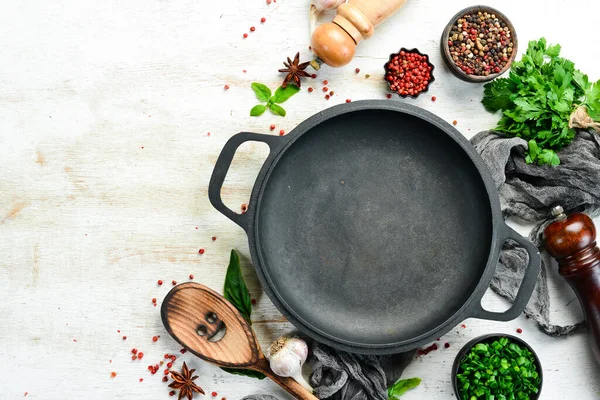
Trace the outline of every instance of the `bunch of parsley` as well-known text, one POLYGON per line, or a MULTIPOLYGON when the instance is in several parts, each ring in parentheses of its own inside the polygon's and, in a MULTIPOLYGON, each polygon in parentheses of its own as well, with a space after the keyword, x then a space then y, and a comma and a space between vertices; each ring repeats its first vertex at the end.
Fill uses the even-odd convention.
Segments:
POLYGON ((481 102, 489 112, 503 111, 503 115, 495 129, 507 135, 520 137, 528 141, 528 154, 526 158, 527 163, 559 165, 560 161, 557 152, 572 142, 576 132, 569 124, 571 114, 580 106, 585 107, 588 115, 594 120, 600 120, 600 80, 594 83, 589 82, 588 76, 575 69, 573 61, 559 57, 561 45, 548 46, 545 37, 537 41, 530 41, 526 52, 520 61, 513 63, 509 77, 497 79, 485 85, 484 96, 481 102))

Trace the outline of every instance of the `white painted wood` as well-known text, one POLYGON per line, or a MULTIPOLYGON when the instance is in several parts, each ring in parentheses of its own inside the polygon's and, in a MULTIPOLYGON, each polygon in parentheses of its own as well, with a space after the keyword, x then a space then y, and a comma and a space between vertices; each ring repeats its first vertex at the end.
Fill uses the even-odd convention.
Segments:
MULTIPOLYGON (((27 0, 0 3, 0 281, 2 326, 0 333, 0 399, 19 399, 27 391, 31 399, 63 399, 168 398, 166 385, 146 370, 148 364, 158 362, 166 351, 178 353, 179 348, 163 329, 152 298, 162 299, 174 280, 185 281, 191 272, 201 282, 219 290, 223 282, 229 251, 234 247, 241 252, 250 289, 257 302, 254 325, 263 346, 291 328, 264 296, 247 260, 248 251, 244 232, 212 208, 207 199, 207 183, 215 161, 225 141, 238 130, 267 133, 272 122, 287 132, 315 112, 349 99, 385 98, 382 67, 389 54, 401 47, 417 47, 432 57, 436 79, 429 94, 407 101, 432 111, 448 121, 458 120, 457 128, 467 137, 494 124, 496 117, 485 112, 479 102, 483 87, 458 81, 444 68, 438 50, 439 36, 448 19, 471 1, 457 0, 452 2, 409 0, 405 8, 376 30, 374 37, 360 44, 354 62, 340 70, 322 69, 312 92, 303 91, 284 105, 289 116, 249 118, 248 112, 256 102, 249 84, 256 79, 274 88, 280 83, 280 62, 300 49, 303 59, 308 59, 308 1, 280 0, 268 6, 265 1, 129 0, 36 2, 27 0), (336 95, 329 101, 324 100, 320 82, 325 78, 336 95), (142 362, 129 360, 132 346, 146 353, 142 362), (257 28, 245 41, 241 37, 252 25, 257 28), (162 335, 157 344, 151 341, 153 335, 162 335), (157 278, 166 281, 162 288, 156 285, 157 278)), ((404 375, 423 377, 423 386, 406 395, 406 399, 451 399, 450 366, 459 347, 472 337, 488 332, 514 332, 516 327, 542 357, 545 379, 542 399, 595 399, 600 397, 600 373, 593 363, 583 334, 562 340, 544 337, 529 320, 520 319, 504 324, 470 320, 441 339, 452 345, 413 362, 404 375)), ((565 54, 594 79, 600 78, 595 51, 600 43, 592 16, 600 12, 600 3, 590 0, 488 1, 514 20, 523 49, 528 41, 544 35, 552 42, 561 42, 565 54)), ((275 384, 228 375, 187 354, 181 357, 198 370, 200 386, 233 400, 252 393, 270 393, 285 398, 275 384)), ((225 201, 235 209, 247 200, 256 174, 267 151, 261 145, 246 145, 239 151, 223 192, 225 201)), ((558 276, 551 277, 553 315, 561 322, 575 322, 580 311, 574 296, 558 276)), ((490 308, 502 306, 504 302, 492 295, 485 299, 490 308)))

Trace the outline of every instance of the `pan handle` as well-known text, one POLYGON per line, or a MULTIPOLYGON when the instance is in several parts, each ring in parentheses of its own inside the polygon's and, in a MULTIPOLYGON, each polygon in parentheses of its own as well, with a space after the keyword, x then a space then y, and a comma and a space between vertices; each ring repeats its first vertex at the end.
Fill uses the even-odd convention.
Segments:
POLYGON ((285 139, 278 136, 269 135, 246 132, 242 132, 233 136, 227 141, 216 162, 210 181, 208 189, 208 193, 211 204, 220 212, 247 231, 248 227, 248 214, 238 214, 227 207, 223 202, 221 198, 221 191, 224 181, 237 149, 244 143, 248 141, 256 141, 266 143, 270 149, 270 154, 273 154, 274 150, 280 146, 285 139))
POLYGON ((525 272, 517 294, 511 307, 507 310, 503 312, 493 312, 485 310, 481 305, 480 301, 476 303, 475 308, 472 313, 475 318, 499 321, 508 321, 517 318, 524 310, 527 305, 534 290, 541 267, 541 263, 540 254, 538 248, 526 238, 522 236, 511 228, 505 225, 506 236, 504 240, 513 239, 523 246, 527 252, 529 256, 528 266, 525 272))

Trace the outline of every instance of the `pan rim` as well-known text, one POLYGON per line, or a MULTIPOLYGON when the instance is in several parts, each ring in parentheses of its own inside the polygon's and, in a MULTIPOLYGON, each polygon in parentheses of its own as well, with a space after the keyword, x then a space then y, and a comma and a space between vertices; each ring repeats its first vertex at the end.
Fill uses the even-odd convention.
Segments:
POLYGON ((265 291, 278 310, 294 325, 305 334, 322 343, 347 351, 365 354, 391 354, 416 348, 446 333, 459 323, 473 315, 469 311, 474 302, 478 302, 486 291, 492 278, 502 242, 505 235, 503 231, 505 226, 501 213, 499 197, 491 175, 484 162, 469 141, 454 127, 433 113, 415 106, 395 101, 383 100, 362 100, 354 102, 337 105, 317 113, 302 122, 283 138, 280 146, 272 151, 258 174, 252 193, 248 212, 249 227, 247 231, 250 250, 257 274, 265 291), (485 268, 477 285, 463 305, 441 324, 408 340, 386 343, 364 343, 343 339, 315 327, 295 311, 285 300, 276 287, 264 266, 265 262, 260 250, 261 245, 258 233, 258 224, 261 200, 267 183, 272 172, 288 149, 302 136, 321 123, 341 115, 366 110, 378 110, 400 112, 420 119, 431 124, 443 132, 453 140, 470 160, 477 170, 486 190, 491 217, 491 237, 489 245, 490 251, 485 268))

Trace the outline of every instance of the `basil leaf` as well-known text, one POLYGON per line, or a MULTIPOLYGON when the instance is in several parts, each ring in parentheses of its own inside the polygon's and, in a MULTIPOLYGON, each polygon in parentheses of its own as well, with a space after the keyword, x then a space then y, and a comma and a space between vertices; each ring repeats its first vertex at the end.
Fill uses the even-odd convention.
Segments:
POLYGON ((224 290, 224 297, 233 304, 247 321, 251 326, 251 319, 252 307, 251 298, 241 272, 239 257, 236 251, 232 249, 231 253, 230 260, 225 279, 224 290))
POLYGON ((286 115, 286 111, 282 107, 274 103, 269 105, 270 109, 273 113, 277 115, 284 116, 286 115))
POLYGON ((264 105, 259 105, 261 104, 254 106, 250 111, 250 116, 259 116, 263 114, 266 110, 266 106, 264 105))
POLYGON ((225 368, 221 367, 222 370, 228 373, 236 375, 245 376, 261 380, 265 379, 266 377, 265 375, 259 372, 253 370, 245 369, 239 369, 225 368))
POLYGON ((409 379, 399 380, 390 387, 388 389, 388 398, 392 399, 397 398, 401 396, 409 390, 414 388, 418 386, 421 382, 421 378, 411 378, 409 379))
POLYGON ((251 86, 255 93, 258 99, 262 101, 268 101, 271 96, 271 91, 266 85, 256 82, 252 82, 251 86))
POLYGON ((288 84, 285 88, 281 87, 277 88, 273 97, 273 102, 276 103, 282 103, 284 102, 294 95, 300 91, 300 88, 294 85, 290 84, 288 84))

